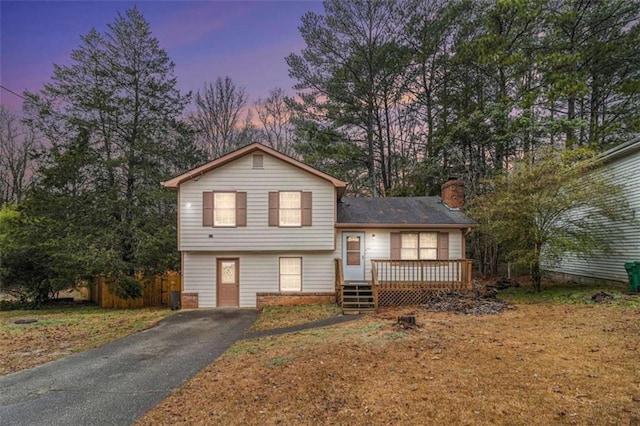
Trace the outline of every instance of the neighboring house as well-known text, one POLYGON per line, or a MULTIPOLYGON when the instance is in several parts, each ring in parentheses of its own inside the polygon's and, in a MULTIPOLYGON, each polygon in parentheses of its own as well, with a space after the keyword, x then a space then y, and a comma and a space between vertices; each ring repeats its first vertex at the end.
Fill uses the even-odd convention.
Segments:
POLYGON ((181 254, 183 285, 183 307, 218 307, 229 306, 252 307, 275 301, 311 303, 334 300, 337 294, 344 296, 344 286, 350 283, 370 284, 431 282, 436 288, 449 284, 461 287, 470 287, 470 261, 465 260, 465 237, 475 223, 460 211, 464 197, 464 188, 461 181, 452 180, 443 185, 445 203, 438 197, 376 198, 344 198, 347 183, 256 142, 163 183, 165 187, 178 189, 178 247, 181 254))
MULTIPOLYGON (((581 283, 589 284, 612 283, 626 283, 628 279, 624 265, 627 261, 640 261, 640 226, 618 223, 609 223, 605 232, 601 233, 600 238, 607 239, 613 250, 612 254, 599 254, 585 257, 570 253, 566 253, 560 264, 546 268, 555 279, 571 280, 581 283)), ((597 171, 602 172, 615 184, 624 185, 623 193, 630 207, 636 211, 636 219, 640 211, 640 137, 608 150, 601 154, 602 168, 597 171)))

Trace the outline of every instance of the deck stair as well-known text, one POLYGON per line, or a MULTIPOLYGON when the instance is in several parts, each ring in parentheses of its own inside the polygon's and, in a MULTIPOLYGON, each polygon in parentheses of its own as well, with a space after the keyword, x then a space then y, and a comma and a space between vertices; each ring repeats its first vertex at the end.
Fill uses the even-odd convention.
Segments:
POLYGON ((371 282, 363 281, 346 281, 343 286, 342 293, 342 306, 344 314, 356 314, 375 311, 373 290, 371 282))

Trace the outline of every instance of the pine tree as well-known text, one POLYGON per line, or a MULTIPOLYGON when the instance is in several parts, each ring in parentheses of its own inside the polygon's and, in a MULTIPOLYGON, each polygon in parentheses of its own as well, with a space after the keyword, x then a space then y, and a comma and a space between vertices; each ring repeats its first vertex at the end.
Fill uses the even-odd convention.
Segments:
MULTIPOLYGON (((154 271, 177 266, 177 252, 172 249, 168 260, 164 250, 175 245, 175 195, 161 190, 159 183, 178 171, 187 169, 203 159, 195 146, 192 131, 179 119, 189 99, 178 91, 173 73, 175 66, 152 33, 145 18, 134 8, 118 16, 103 35, 94 29, 82 38, 82 44, 71 53, 72 65, 55 65, 51 81, 40 94, 29 94, 30 119, 49 139, 51 147, 43 153, 39 174, 41 182, 28 204, 32 215, 45 217, 67 233, 91 238, 92 249, 101 254, 95 262, 101 265, 103 273, 109 273, 117 277, 130 276, 139 271, 154 271)), ((85 242, 70 249, 80 256, 88 250, 85 242)))

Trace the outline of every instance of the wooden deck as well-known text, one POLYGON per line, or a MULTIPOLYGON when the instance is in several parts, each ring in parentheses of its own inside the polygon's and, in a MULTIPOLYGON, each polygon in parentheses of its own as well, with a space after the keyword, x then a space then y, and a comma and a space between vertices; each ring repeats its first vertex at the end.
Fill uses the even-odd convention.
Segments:
POLYGON ((345 282, 343 276, 341 259, 336 259, 336 293, 338 301, 346 313, 360 311, 369 306, 373 309, 383 306, 397 306, 414 305, 426 303, 433 292, 444 290, 466 291, 472 289, 472 260, 394 260, 382 259, 372 260, 371 281, 357 281, 357 288, 358 292, 354 292, 353 283, 345 282), (363 299, 355 296, 359 294, 364 294, 363 299), (369 294, 372 296, 372 307, 369 294), (369 284, 370 290, 365 288, 369 284))

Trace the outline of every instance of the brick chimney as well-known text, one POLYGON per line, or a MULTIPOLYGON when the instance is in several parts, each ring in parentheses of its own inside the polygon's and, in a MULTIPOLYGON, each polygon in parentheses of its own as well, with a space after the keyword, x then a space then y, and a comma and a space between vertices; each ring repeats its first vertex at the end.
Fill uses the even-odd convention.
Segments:
POLYGON ((441 197, 444 204, 450 208, 455 209, 459 209, 463 207, 465 198, 464 193, 464 182, 454 177, 450 177, 442 186, 441 189, 441 197))

